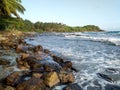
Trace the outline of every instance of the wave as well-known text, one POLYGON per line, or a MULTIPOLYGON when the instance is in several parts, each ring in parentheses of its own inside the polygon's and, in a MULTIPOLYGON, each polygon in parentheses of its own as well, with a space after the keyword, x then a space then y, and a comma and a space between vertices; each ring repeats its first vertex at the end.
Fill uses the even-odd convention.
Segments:
POLYGON ((84 34, 80 32, 78 33, 79 32, 76 32, 72 33, 64 33, 62 34, 66 37, 77 37, 84 36, 88 36, 88 34, 84 34))
POLYGON ((120 46, 120 38, 114 37, 97 37, 85 36, 81 36, 81 38, 83 38, 91 40, 100 42, 104 42, 113 44, 117 46, 120 46))

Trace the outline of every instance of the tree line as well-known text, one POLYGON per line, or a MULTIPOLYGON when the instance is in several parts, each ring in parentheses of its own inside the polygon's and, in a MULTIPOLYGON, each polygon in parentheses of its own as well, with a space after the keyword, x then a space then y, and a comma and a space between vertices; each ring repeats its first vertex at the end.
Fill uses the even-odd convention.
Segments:
POLYGON ((87 25, 82 27, 78 26, 74 27, 66 25, 61 23, 57 23, 51 22, 52 23, 48 22, 50 23, 46 22, 38 22, 34 23, 29 20, 23 20, 19 18, 19 19, 14 18, 11 18, 7 19, 1 19, 0 22, 0 30, 12 30, 12 29, 24 31, 29 31, 44 32, 76 32, 91 31, 101 31, 101 30, 98 26, 92 25, 87 25))

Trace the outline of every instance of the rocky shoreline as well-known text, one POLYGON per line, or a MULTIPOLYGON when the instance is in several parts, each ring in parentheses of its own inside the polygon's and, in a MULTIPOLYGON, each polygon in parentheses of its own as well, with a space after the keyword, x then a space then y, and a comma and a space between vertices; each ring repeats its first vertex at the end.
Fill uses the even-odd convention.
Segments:
POLYGON ((74 90, 71 88, 74 88, 76 90, 81 90, 83 89, 76 84, 72 84, 75 82, 75 79, 73 73, 78 71, 72 66, 72 62, 71 61, 67 61, 60 57, 56 55, 47 49, 44 49, 41 45, 35 46, 30 45, 25 42, 24 38, 27 37, 31 37, 35 36, 35 34, 27 33, 26 34, 18 31, 14 32, 12 31, 10 32, 1 34, 0 37, 0 68, 1 72, 0 79, 0 90, 52 90, 54 86, 59 85, 69 85, 65 87, 64 86, 63 90, 74 90))

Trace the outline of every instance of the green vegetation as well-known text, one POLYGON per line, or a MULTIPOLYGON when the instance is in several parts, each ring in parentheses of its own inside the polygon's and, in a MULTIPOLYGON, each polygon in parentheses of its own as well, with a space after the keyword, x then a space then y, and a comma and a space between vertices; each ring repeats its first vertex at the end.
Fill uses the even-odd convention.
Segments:
POLYGON ((40 22, 32 23, 32 22, 28 20, 24 20, 19 17, 18 12, 23 13, 24 13, 25 9, 21 4, 21 0, 0 0, 0 30, 14 30, 29 31, 44 32, 76 32, 91 31, 100 31, 100 28, 98 26, 90 25, 85 26, 81 27, 73 27, 60 23, 46 23, 40 22))
POLYGON ((18 18, 19 18, 18 12, 23 13, 24 13, 25 9, 20 3, 21 3, 21 0, 0 0, 0 17, 8 18, 13 16, 12 15, 12 14, 18 18))
POLYGON ((67 25, 60 23, 46 23, 40 22, 32 23, 31 21, 27 20, 18 19, 12 18, 8 18, 10 19, 1 19, 0 24, 0 29, 3 30, 1 29, 8 30, 20 30, 26 32, 32 31, 39 32, 77 32, 92 31, 101 31, 101 30, 98 26, 92 25, 88 25, 81 27, 78 26, 76 27, 67 26, 67 25))

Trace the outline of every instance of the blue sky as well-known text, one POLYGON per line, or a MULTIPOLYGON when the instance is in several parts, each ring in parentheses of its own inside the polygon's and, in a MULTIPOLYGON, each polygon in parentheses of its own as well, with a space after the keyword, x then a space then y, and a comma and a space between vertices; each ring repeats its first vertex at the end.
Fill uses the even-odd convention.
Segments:
POLYGON ((26 10, 24 14, 25 15, 21 15, 22 18, 31 20, 33 22, 39 21, 46 22, 58 22, 66 24, 72 26, 77 26, 92 25, 96 25, 103 29, 108 30, 120 30, 120 0, 30 0, 22 0, 22 4, 26 9, 26 10))

